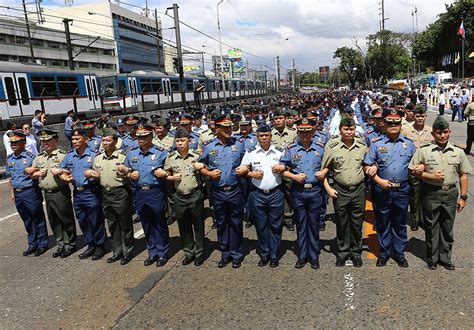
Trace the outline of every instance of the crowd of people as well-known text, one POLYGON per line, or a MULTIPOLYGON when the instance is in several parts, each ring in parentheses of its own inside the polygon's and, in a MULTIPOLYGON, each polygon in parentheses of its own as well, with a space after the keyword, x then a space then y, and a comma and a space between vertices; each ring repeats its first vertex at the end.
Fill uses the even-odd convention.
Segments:
MULTIPOLYGON (((450 123, 440 114, 431 127, 426 125, 427 107, 409 95, 389 97, 376 92, 319 90, 315 92, 273 97, 233 105, 211 106, 201 109, 187 107, 180 112, 170 111, 166 116, 152 115, 150 119, 130 115, 124 118, 110 119, 105 112, 99 120, 74 121, 72 112, 67 120, 66 135, 73 145, 70 151, 59 149, 59 132, 46 128, 39 113, 33 125, 36 134, 29 133, 29 125, 7 131, 8 142, 6 172, 12 186, 12 197, 28 234, 28 247, 22 255, 43 255, 48 249, 48 235, 42 200, 46 200, 46 214, 57 245, 53 257, 67 258, 76 251, 77 237, 75 221, 79 223, 87 247, 78 258, 98 260, 105 256, 106 223, 110 233, 112 253, 106 262, 128 264, 134 257, 133 215, 137 216, 144 231, 148 255, 143 265, 163 266, 168 262, 170 245, 169 224, 177 220, 184 256, 182 264, 203 265, 205 248, 204 201, 208 197, 221 256, 218 266, 239 268, 244 258, 243 243, 243 226, 255 228, 258 240, 259 267, 278 267, 282 229, 297 230, 296 269, 308 264, 314 269, 319 269, 320 231, 324 230, 328 199, 334 202, 337 250, 336 266, 344 266, 349 259, 355 267, 362 267, 362 226, 364 219, 366 198, 373 201, 380 252, 376 265, 383 268, 391 258, 401 267, 408 267, 405 251, 407 240, 407 223, 414 232, 421 227, 425 232, 428 269, 435 269, 440 265, 452 271, 455 267, 451 260, 455 214, 466 206, 469 174, 472 170, 466 155, 470 153, 470 145, 464 149, 450 142, 450 123), (40 152, 28 146, 30 134, 41 141, 40 152)), ((465 107, 469 127, 474 127, 474 102, 465 107)))

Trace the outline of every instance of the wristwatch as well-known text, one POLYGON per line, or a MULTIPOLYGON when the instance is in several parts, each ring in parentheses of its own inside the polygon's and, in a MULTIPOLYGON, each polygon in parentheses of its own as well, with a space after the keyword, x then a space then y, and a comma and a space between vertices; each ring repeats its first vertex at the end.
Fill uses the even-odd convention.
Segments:
POLYGON ((461 199, 465 201, 468 199, 468 195, 466 194, 462 195, 461 194, 460 199, 461 199))

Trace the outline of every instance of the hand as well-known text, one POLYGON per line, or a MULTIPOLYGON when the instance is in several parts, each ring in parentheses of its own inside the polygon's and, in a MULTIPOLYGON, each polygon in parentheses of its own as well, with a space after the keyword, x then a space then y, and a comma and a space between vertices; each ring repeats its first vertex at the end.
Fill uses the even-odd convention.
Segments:
POLYGON ((94 170, 90 169, 87 169, 86 171, 85 169, 83 173, 86 178, 94 178, 94 170))
POLYGON ((392 184, 389 180, 381 179, 377 183, 382 189, 383 190, 388 190, 392 188, 392 184))
POLYGON ((456 211, 459 213, 460 212, 464 209, 466 205, 466 201, 462 199, 459 199, 457 203, 456 211))
POLYGON ((15 201, 14 193, 12 191, 11 196, 11 200, 13 204, 15 201))
POLYGON ((242 176, 246 174, 247 172, 247 168, 244 166, 238 166, 240 167, 236 167, 235 171, 238 176, 242 176))
POLYGON ((258 180, 261 180, 263 178, 264 174, 264 173, 261 169, 257 169, 256 171, 251 172, 252 174, 252 178, 254 178, 258 180))
POLYGON ((47 168, 45 168, 41 169, 39 172, 38 170, 38 174, 40 178, 44 178, 47 174, 48 170, 47 168))
POLYGON ((71 183, 74 182, 74 177, 70 174, 62 174, 61 177, 61 179, 67 183, 71 183))
POLYGON ((274 164, 276 165, 272 165, 271 168, 273 173, 280 173, 285 171, 286 170, 286 166, 281 164, 274 164))
POLYGON ((164 178, 168 176, 168 173, 161 168, 157 168, 154 172, 154 175, 159 178, 164 178))
POLYGON ((170 181, 180 182, 182 178, 182 175, 179 173, 175 174, 173 176, 169 176, 168 179, 172 180, 170 181))
POLYGON ((307 178, 305 174, 304 173, 300 173, 295 175, 294 180, 301 184, 304 184, 305 183, 307 178))
POLYGON ((210 178, 217 181, 218 180, 220 179, 221 175, 221 171, 217 169, 216 169, 212 171, 210 171, 209 175, 210 173, 210 178))
POLYGON ((413 171, 412 169, 414 175, 417 176, 421 175, 424 171, 425 169, 425 165, 423 164, 417 164, 413 169, 413 171))
POLYGON ((122 174, 122 175, 126 175, 129 171, 129 169, 124 165, 122 164, 117 167, 118 172, 122 174))
POLYGON ((375 165, 370 166, 366 171, 366 174, 370 177, 374 177, 376 175, 377 171, 377 166, 375 165))
POLYGON ((25 174, 31 175, 37 171, 38 169, 35 167, 27 167, 29 168, 25 168, 24 171, 25 174))
POLYGON ((205 167, 205 164, 199 162, 195 162, 194 164, 193 162, 193 168, 194 166, 195 170, 199 171, 205 167))
POLYGON ((338 193, 335 189, 331 188, 328 191, 327 189, 327 193, 330 198, 335 199, 338 197, 338 193))
POLYGON ((64 173, 63 169, 59 168, 51 168, 50 171, 54 176, 60 175, 64 173))
POLYGON ((134 180, 138 180, 140 176, 139 172, 137 171, 132 171, 130 174, 130 179, 134 180))
POLYGON ((318 171, 315 173, 315 177, 320 181, 323 181, 325 176, 323 171, 318 171))
POLYGON ((443 182, 444 180, 444 176, 443 172, 442 172, 438 170, 432 173, 432 179, 439 182, 443 182))

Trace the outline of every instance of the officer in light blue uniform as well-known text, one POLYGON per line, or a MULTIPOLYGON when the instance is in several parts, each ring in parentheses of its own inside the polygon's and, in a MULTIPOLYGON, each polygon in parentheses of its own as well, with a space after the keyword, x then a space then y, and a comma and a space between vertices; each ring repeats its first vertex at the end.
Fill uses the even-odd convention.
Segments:
POLYGON ((313 120, 304 117, 296 122, 298 134, 298 138, 296 142, 288 145, 282 158, 281 162, 287 166, 288 170, 284 172, 284 176, 292 180, 291 192, 294 211, 294 218, 297 229, 298 255, 298 260, 295 265, 296 268, 302 268, 309 261, 313 269, 319 269, 319 260, 320 246, 319 237, 320 215, 322 203, 322 192, 323 188, 322 183, 318 181, 316 174, 321 168, 321 162, 324 151, 324 145, 312 140, 313 133, 313 129, 316 124, 313 120))
POLYGON ((13 153, 8 156, 6 160, 6 177, 10 179, 10 184, 12 188, 12 193, 17 210, 23 222, 28 235, 28 249, 23 252, 24 257, 33 254, 37 256, 41 255, 48 250, 48 235, 42 203, 43 199, 41 192, 36 181, 32 180, 30 176, 25 171, 26 168, 31 167, 35 155, 25 150, 26 140, 26 135, 20 130, 15 130, 8 133, 13 153))
POLYGON ((101 146, 102 138, 100 135, 95 135, 96 122, 91 120, 88 120, 83 123, 83 128, 87 131, 87 135, 88 139, 87 145, 93 152, 97 154, 99 151, 101 146))
POLYGON ((380 254, 376 265, 380 267, 385 266, 390 257, 391 250, 393 249, 393 258, 400 267, 408 267, 408 263, 404 255, 407 238, 406 222, 409 199, 408 165, 416 149, 413 142, 401 134, 401 123, 404 112, 394 109, 386 109, 383 114, 386 130, 385 135, 373 140, 368 152, 365 157, 364 162, 366 171, 369 166, 377 166, 377 173, 373 178, 372 194, 376 219, 376 229, 380 247, 380 254))
POLYGON ((85 259, 92 256, 92 260, 97 260, 102 258, 106 252, 104 246, 106 239, 106 235, 103 216, 101 198, 101 188, 96 179, 92 178, 92 168, 94 159, 97 155, 87 144, 87 132, 82 128, 73 129, 72 136, 72 141, 74 148, 70 150, 60 164, 60 169, 52 169, 52 174, 59 175, 62 180, 73 184, 74 188, 73 197, 73 202, 76 218, 82 231, 84 241, 88 246, 87 250, 79 255, 79 259, 85 259))
POLYGON ((243 215, 243 196, 238 177, 237 170, 240 164, 245 151, 244 145, 241 140, 232 137, 232 122, 229 114, 222 114, 215 117, 215 124, 217 137, 209 142, 204 148, 203 152, 198 160, 203 168, 195 168, 205 175, 210 177, 210 198, 212 199, 217 227, 217 232, 219 247, 222 254, 218 267, 221 268, 226 266, 232 261, 232 267, 237 268, 241 266, 243 255, 243 225, 242 221, 243 215))
POLYGON ((374 121, 374 125, 368 128, 365 135, 365 142, 367 146, 371 145, 373 141, 377 140, 379 137, 383 136, 383 130, 384 124, 383 113, 380 107, 376 106, 374 106, 374 108, 371 113, 371 117, 374 121))
POLYGON ((145 260, 144 265, 148 266, 154 263, 159 267, 165 265, 168 260, 168 255, 170 243, 168 226, 165 218, 166 204, 166 192, 164 180, 159 177, 163 173, 162 168, 168 153, 165 149, 152 144, 153 134, 153 126, 140 124, 137 128, 136 133, 138 140, 139 147, 134 148, 128 152, 123 167, 119 167, 120 172, 128 175, 132 183, 135 206, 143 228, 146 240, 149 257, 145 260), (159 173, 159 168, 162 172, 159 173))
MULTIPOLYGON (((179 125, 188 131, 189 135, 189 149, 194 150, 196 150, 198 147, 200 136, 201 135, 197 133, 192 130, 194 121, 194 117, 191 114, 185 113, 179 117, 179 125)), ((176 150, 176 146, 173 142, 172 152, 176 150)))
POLYGON ((131 116, 126 117, 124 120, 126 127, 129 132, 124 138, 123 136, 122 142, 121 149, 127 152, 132 149, 138 147, 138 141, 136 135, 136 125, 137 127, 139 121, 139 117, 131 115, 131 116))

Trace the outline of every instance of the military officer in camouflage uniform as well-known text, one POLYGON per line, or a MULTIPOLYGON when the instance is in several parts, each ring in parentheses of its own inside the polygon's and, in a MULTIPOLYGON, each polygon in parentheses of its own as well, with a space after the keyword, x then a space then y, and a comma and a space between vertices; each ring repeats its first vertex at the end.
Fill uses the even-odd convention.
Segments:
POLYGON ((71 199, 71 191, 68 184, 58 177, 53 175, 50 170, 52 168, 59 168, 61 161, 65 158, 66 152, 58 148, 58 132, 45 129, 41 129, 38 134, 42 145, 43 152, 37 155, 32 164, 31 168, 26 171, 31 174, 32 178, 39 180, 39 187, 43 190, 46 203, 46 209, 50 226, 53 232, 57 245, 57 249, 52 255, 53 258, 61 257, 65 258, 71 255, 76 249, 76 230, 75 221, 71 199))
POLYGON ((454 240, 453 235, 453 229, 456 211, 461 212, 466 204, 468 188, 468 175, 473 171, 462 148, 453 145, 449 141, 451 131, 448 123, 442 116, 438 116, 433 124, 433 135, 435 142, 423 146, 418 149, 411 160, 409 168, 412 172, 423 180, 421 192, 426 240, 427 256, 427 267, 431 270, 436 269, 438 264, 449 270, 454 270, 455 266, 451 261, 451 253, 454 240), (457 186, 459 182, 459 193, 457 186))
POLYGON ((337 237, 337 257, 336 266, 340 267, 345 265, 345 261, 350 257, 355 267, 362 267, 362 261, 361 257, 362 247, 362 226, 364 217, 365 205, 365 191, 363 165, 364 158, 367 148, 361 139, 355 139, 355 134, 356 128, 354 119, 346 117, 341 119, 340 124, 340 137, 332 139, 326 144, 322 164, 324 178, 324 185, 328 194, 333 200, 336 217, 337 237), (332 187, 328 184, 327 174, 330 170, 333 172, 334 183, 332 187))
POLYGON ((133 212, 133 206, 131 190, 128 178, 124 175, 118 172, 118 166, 124 163, 126 156, 122 150, 116 148, 118 138, 116 130, 110 127, 103 128, 102 145, 103 151, 96 156, 93 163, 93 167, 90 171, 93 178, 97 179, 102 187, 102 203, 109 230, 111 236, 113 255, 107 259, 107 263, 112 263, 120 260, 122 265, 126 265, 132 260, 133 256, 134 241, 132 216, 133 212))
POLYGON ((195 170, 193 165, 199 157, 199 153, 194 150, 189 149, 189 132, 183 128, 178 128, 175 135, 175 140, 176 150, 169 154, 165 161, 164 170, 168 181, 174 183, 175 192, 173 196, 174 202, 175 218, 177 220, 185 257, 182 261, 182 265, 187 265, 194 261, 196 266, 202 265, 203 261, 205 234, 204 230, 203 203, 203 195, 199 187, 199 173, 195 170))

